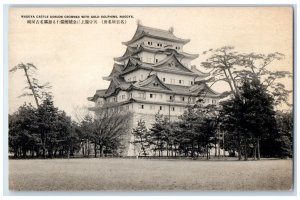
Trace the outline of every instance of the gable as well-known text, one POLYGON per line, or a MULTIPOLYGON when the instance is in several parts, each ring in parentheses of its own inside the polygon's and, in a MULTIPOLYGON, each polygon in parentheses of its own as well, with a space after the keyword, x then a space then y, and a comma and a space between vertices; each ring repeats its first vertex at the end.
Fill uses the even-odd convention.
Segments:
POLYGON ((206 96, 217 96, 220 94, 216 92, 209 87, 204 83, 200 85, 194 85, 190 87, 189 91, 192 93, 193 93, 206 96))
POLYGON ((170 90, 170 88, 169 88, 162 82, 160 80, 155 73, 154 75, 150 75, 146 80, 138 82, 135 86, 142 88, 152 89, 159 90, 170 90))
POLYGON ((116 90, 117 86, 114 82, 115 81, 111 81, 109 86, 105 93, 107 94, 111 94, 112 93, 116 90))
POLYGON ((127 64, 123 69, 122 71, 125 72, 130 71, 136 68, 136 63, 133 62, 132 59, 129 59, 129 60, 127 64))
POLYGON ((157 63, 152 66, 159 69, 162 69, 170 71, 183 72, 187 72, 194 73, 191 70, 186 67, 178 60, 174 54, 172 54, 172 55, 168 57, 160 62, 157 63))
POLYGON ((165 90, 169 90, 169 88, 162 84, 158 79, 154 79, 153 81, 142 87, 145 87, 151 89, 158 89, 165 90))

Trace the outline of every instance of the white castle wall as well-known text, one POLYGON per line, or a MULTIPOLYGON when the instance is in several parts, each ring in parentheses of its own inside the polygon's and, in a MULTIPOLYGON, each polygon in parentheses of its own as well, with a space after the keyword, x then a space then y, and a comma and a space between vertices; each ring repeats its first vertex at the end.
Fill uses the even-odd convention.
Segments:
MULTIPOLYGON (((186 86, 191 86, 194 82, 194 78, 193 76, 177 74, 172 74, 164 72, 155 72, 161 81, 165 80, 164 82, 167 84, 179 85, 186 86), (181 83, 178 81, 181 80, 181 83)), ((128 74, 126 74, 124 75, 124 79, 127 81, 140 81, 144 80, 148 77, 149 73, 150 72, 142 69, 140 69, 128 74)), ((152 73, 153 75, 153 72, 152 73)))
POLYGON ((180 52, 184 51, 183 50, 183 45, 182 43, 178 43, 165 40, 155 39, 147 37, 144 37, 131 44, 130 45, 131 47, 135 47, 142 44, 146 46, 148 46, 154 48, 165 48, 167 46, 171 48, 173 48, 180 52), (158 44, 163 44, 160 46, 156 45, 158 44), (150 44, 147 43, 150 42, 150 44))

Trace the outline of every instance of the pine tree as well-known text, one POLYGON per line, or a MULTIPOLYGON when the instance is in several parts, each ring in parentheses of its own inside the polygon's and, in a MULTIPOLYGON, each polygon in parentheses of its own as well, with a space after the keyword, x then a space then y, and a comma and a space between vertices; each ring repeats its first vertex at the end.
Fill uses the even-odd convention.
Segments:
POLYGON ((137 127, 133 129, 134 140, 133 143, 136 148, 137 149, 140 157, 140 153, 141 151, 143 156, 147 156, 147 151, 150 146, 149 141, 149 131, 148 131, 144 120, 140 119, 138 122, 138 123, 137 127))
POLYGON ((254 144, 254 157, 257 153, 257 159, 260 159, 260 140, 270 137, 270 135, 276 133, 276 127, 275 114, 273 106, 273 99, 271 95, 269 95, 264 87, 259 81, 258 79, 253 79, 252 81, 244 80, 243 84, 240 90, 241 92, 241 97, 236 96, 232 99, 222 104, 221 116, 224 116, 222 123, 223 128, 232 134, 232 138, 235 138, 239 156, 241 160, 242 148, 244 148, 245 161, 246 159, 247 161, 249 152, 248 148, 250 143, 254 144))

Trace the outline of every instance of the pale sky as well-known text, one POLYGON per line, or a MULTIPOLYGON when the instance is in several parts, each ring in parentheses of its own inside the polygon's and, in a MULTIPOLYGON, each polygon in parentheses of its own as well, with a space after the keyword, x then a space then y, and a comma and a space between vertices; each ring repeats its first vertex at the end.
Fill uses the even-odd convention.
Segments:
MULTIPOLYGON (((200 66, 201 61, 206 59, 202 52, 211 48, 216 48, 228 45, 235 46, 237 51, 245 53, 265 53, 280 52, 285 54, 285 59, 271 64, 273 69, 292 71, 293 63, 293 32, 292 9, 283 7, 279 8, 274 7, 266 8, 261 7, 249 8, 210 8, 206 7, 194 8, 188 8, 53 8, 10 8, 9 19, 9 69, 21 62, 26 63, 30 62, 39 68, 37 78, 42 82, 51 82, 54 99, 54 105, 72 115, 75 106, 93 106, 93 103, 87 101, 87 97, 94 96, 96 89, 107 89, 109 81, 102 80, 102 76, 108 76, 114 63, 113 58, 124 54, 126 47, 120 42, 131 40, 137 26, 136 21, 140 20, 142 25, 164 29, 174 28, 174 34, 178 37, 192 40, 182 48, 186 52, 201 55, 191 63, 203 70, 200 66), (26 19, 22 19, 21 15, 104 15, 133 15, 133 19, 127 19, 127 24, 101 24, 102 19, 98 19, 98 24, 84 24, 80 25, 64 24, 26 24, 26 19)), ((16 111, 18 107, 25 102, 34 102, 32 97, 18 98, 26 84, 24 75, 21 71, 9 75, 9 113, 16 111)), ((213 89, 220 92, 226 89, 224 83, 214 85, 213 89)), ((286 87, 292 90, 292 80, 285 80, 286 87)))

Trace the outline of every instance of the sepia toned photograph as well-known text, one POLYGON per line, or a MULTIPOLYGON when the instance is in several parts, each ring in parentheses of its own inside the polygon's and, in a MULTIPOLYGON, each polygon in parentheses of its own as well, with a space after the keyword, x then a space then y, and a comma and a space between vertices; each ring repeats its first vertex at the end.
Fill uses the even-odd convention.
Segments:
POLYGON ((294 188, 294 115, 293 111, 294 25, 294 10, 292 6, 253 7, 35 7, 9 6, 8 11, 8 105, 8 187, 10 192, 173 192, 292 192, 294 188))

